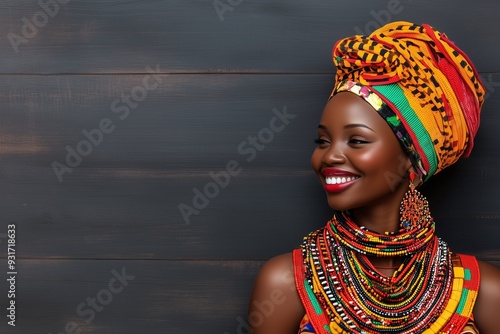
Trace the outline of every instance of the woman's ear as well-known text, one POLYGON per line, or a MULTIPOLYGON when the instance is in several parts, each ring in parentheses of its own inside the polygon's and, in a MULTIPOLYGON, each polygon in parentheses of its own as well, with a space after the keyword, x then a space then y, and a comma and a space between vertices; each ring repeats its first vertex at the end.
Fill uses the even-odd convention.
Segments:
POLYGON ((407 155, 404 160, 402 160, 404 166, 404 170, 406 173, 404 174, 404 178, 408 178, 410 174, 410 172, 414 172, 415 174, 415 171, 412 164, 411 163, 410 159, 407 155))
POLYGON ((413 166, 409 157, 407 155, 405 158, 405 165, 406 171, 407 169, 409 173, 410 171, 410 169, 414 172, 413 166))
POLYGON ((423 182, 422 178, 421 177, 418 173, 416 173, 413 167, 413 166, 409 165, 411 166, 408 169, 408 175, 410 175, 412 173, 414 174, 414 178, 412 181, 410 177, 409 176, 410 181, 411 182, 412 182, 415 188, 416 188, 422 184, 423 182))

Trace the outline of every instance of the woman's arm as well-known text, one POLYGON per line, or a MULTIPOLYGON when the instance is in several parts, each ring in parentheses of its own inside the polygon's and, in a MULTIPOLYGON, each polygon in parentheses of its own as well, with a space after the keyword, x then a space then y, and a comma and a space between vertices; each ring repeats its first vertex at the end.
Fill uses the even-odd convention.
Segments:
POLYGON ((478 261, 479 263, 481 279, 478 296, 473 312, 476 324, 481 334, 495 334, 500 332, 500 269, 486 262, 478 261))
POLYGON ((248 320, 254 334, 297 334, 299 329, 300 322, 305 313, 296 289, 294 280, 292 254, 288 253, 276 257, 268 261, 262 268, 257 277, 252 294, 249 307, 248 320))

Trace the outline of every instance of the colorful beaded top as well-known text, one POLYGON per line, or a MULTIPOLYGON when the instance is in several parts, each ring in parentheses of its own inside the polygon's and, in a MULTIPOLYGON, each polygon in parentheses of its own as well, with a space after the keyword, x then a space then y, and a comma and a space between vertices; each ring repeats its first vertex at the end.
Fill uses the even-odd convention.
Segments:
POLYGON ((359 226, 352 221, 346 212, 337 212, 325 227, 310 234, 305 238, 301 248, 294 251, 295 278, 298 291, 311 325, 317 333, 461 333, 471 317, 479 286, 479 271, 476 259, 472 256, 452 255, 446 243, 434 235, 435 227, 432 219, 410 229, 402 229, 396 232, 380 234, 359 226), (405 260, 394 273, 392 277, 388 277, 378 271, 369 260, 369 256, 385 257, 394 256, 403 256, 405 260))

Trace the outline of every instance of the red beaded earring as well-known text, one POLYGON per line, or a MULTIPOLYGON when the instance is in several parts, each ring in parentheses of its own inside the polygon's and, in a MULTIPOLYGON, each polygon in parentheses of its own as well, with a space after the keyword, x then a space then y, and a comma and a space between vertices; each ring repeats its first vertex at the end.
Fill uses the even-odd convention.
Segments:
POLYGON ((409 230, 419 228, 423 223, 428 222, 433 219, 430 214, 428 201, 415 187, 414 183, 415 174, 412 170, 409 174, 410 182, 408 191, 405 194, 400 207, 400 225, 402 229, 409 230))

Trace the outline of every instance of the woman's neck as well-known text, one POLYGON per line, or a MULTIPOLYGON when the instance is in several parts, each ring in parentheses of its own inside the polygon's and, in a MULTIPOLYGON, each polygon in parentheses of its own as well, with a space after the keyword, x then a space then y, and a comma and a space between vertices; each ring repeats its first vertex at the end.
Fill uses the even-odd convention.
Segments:
POLYGON ((351 217, 354 222, 359 226, 363 226, 372 231, 380 233, 389 232, 394 232, 399 230, 400 226, 400 217, 399 206, 395 207, 393 206, 392 208, 386 207, 380 207, 367 209, 365 208, 356 209, 351 211, 351 217))
POLYGON ((395 232, 399 230, 400 226, 400 208, 404 195, 408 189, 407 181, 400 185, 391 193, 378 199, 366 206, 349 210, 351 218, 358 226, 363 226, 372 231, 380 233, 389 232, 395 232))
MULTIPOLYGON (((381 207, 366 209, 361 209, 353 210, 351 213, 352 220, 359 226, 363 226, 370 230, 379 233, 399 231, 400 225, 399 216, 400 218, 399 206, 391 208, 385 207, 381 207)), ((377 270, 380 273, 388 277, 392 277, 397 268, 400 266, 404 259, 403 257, 375 257, 369 256, 368 259, 377 270)))

